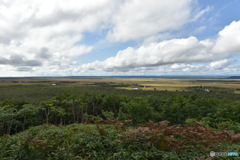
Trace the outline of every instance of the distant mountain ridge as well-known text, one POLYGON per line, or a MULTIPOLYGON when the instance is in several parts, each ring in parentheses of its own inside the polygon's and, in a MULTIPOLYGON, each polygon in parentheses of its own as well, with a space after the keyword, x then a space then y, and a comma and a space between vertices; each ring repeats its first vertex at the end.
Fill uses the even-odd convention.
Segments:
POLYGON ((109 78, 158 78, 175 79, 240 79, 240 76, 236 76, 222 75, 169 75, 153 76, 155 75, 150 76, 134 75, 136 76, 130 75, 126 76, 41 76, 17 77, 0 77, 0 79, 27 79, 44 78, 64 78, 81 79, 88 79, 109 78))
POLYGON ((229 79, 240 79, 240 76, 231 76, 229 77, 227 78, 229 79))

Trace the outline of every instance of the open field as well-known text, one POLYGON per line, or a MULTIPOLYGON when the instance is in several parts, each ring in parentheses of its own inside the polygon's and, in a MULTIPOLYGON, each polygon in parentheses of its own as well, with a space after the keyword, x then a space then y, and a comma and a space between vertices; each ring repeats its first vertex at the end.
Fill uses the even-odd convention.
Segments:
POLYGON ((216 87, 219 86, 228 88, 229 86, 236 87, 237 84, 240 89, 240 79, 174 79, 168 78, 170 79, 164 78, 11 78, 0 78, 0 85, 9 85, 20 84, 25 85, 32 84, 36 84, 67 83, 71 83, 69 84, 78 83, 84 84, 89 83, 115 83, 119 84, 123 83, 128 84, 147 84, 145 85, 152 84, 157 84, 164 85, 162 84, 168 85, 166 84, 173 85, 186 85, 186 86, 190 85, 199 86, 199 85, 214 86, 216 87))
POLYGON ((28 85, 43 85, 45 86, 58 85, 66 87, 88 85, 106 85, 114 87, 118 89, 127 89, 129 90, 138 88, 144 90, 167 90, 172 91, 181 90, 179 91, 185 90, 190 87, 196 87, 200 86, 205 87, 217 87, 221 88, 234 89, 238 94, 240 89, 240 80, 238 79, 186 79, 182 79, 148 78, 85 78, 29 78, 9 79, 0 79, 0 86, 14 86, 19 85, 23 86, 28 85))
POLYGON ((222 93, 226 96, 225 92, 231 97, 237 97, 240 93, 240 79, 177 79, 155 78, 0 78, 0 99, 11 98, 18 98, 33 101, 39 101, 46 100, 57 95, 64 93, 74 93, 82 95, 86 93, 106 94, 111 95, 117 94, 130 95, 141 95, 143 96, 153 94, 161 96, 167 91, 171 94, 176 94, 173 92, 180 91, 191 92, 203 94, 203 92, 205 96, 210 96, 214 93, 218 94, 220 99, 222 93))

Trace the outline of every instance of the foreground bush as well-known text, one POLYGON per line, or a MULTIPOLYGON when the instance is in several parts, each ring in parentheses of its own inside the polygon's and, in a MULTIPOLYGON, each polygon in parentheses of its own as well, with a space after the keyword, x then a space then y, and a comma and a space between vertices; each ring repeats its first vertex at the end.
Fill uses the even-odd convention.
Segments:
POLYGON ((0 145, 1 150, 0 155, 0 160, 40 160, 44 159, 49 160, 58 160, 101 159, 121 159, 125 160, 130 159, 172 159, 195 159, 199 158, 204 159, 208 158, 210 150, 230 152, 235 151, 240 152, 238 147, 240 140, 240 135, 233 132, 224 130, 225 131, 218 132, 200 125, 182 126, 177 125, 171 126, 166 122, 154 123, 152 122, 134 127, 128 127, 120 122, 108 121, 113 123, 111 124, 74 124, 66 126, 61 126, 45 125, 34 127, 16 135, 8 136, 1 136, 0 145))

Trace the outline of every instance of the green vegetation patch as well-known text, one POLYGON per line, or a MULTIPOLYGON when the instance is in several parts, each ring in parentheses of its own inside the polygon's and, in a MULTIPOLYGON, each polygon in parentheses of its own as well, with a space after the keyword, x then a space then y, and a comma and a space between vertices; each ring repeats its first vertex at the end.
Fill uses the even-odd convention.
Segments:
POLYGON ((165 160, 170 159, 195 159, 200 158, 205 159, 209 157, 209 152, 213 149, 222 149, 222 151, 233 151, 230 149, 235 149, 234 151, 240 151, 236 146, 239 145, 240 135, 227 131, 218 132, 206 127, 197 124, 190 126, 170 126, 167 121, 162 121, 164 122, 156 123, 150 122, 146 124, 133 127, 128 127, 119 121, 109 125, 103 124, 75 124, 64 126, 43 125, 31 128, 23 132, 13 136, 2 136, 0 140, 0 149, 1 147, 0 158, 3 160, 17 159, 26 160, 32 159, 36 160, 40 160, 44 159, 49 160, 60 160, 64 159, 68 160, 89 159, 103 160, 108 159, 121 159, 125 160, 140 159, 146 160, 153 159, 161 159, 165 160))

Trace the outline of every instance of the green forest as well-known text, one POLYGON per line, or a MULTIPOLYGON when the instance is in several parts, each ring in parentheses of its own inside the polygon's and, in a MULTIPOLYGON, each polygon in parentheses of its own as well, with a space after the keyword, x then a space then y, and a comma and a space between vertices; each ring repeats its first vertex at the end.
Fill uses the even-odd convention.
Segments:
MULTIPOLYGON (((167 159, 171 160, 186 159, 205 159, 210 158, 209 154, 211 151, 228 152, 240 152, 240 95, 222 88, 211 88, 211 92, 206 92, 200 87, 190 88, 185 91, 159 91, 127 90, 116 89, 113 87, 107 87, 106 84, 73 86, 47 86, 37 85, 10 85, 1 86, 0 117, 0 160, 67 160, 90 159, 124 159, 143 159, 150 160, 167 159)), ((225 157, 216 157, 218 159, 225 157)))

